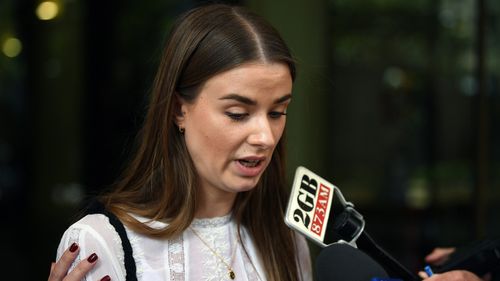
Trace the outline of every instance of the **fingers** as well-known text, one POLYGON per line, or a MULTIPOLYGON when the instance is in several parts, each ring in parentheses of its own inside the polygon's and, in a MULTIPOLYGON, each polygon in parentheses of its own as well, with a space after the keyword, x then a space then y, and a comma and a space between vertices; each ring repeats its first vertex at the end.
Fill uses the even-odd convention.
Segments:
POLYGON ((443 263, 448 259, 449 255, 455 251, 455 248, 435 248, 430 254, 425 257, 426 262, 431 264, 438 265, 443 263))
POLYGON ((461 270, 454 270, 452 271, 447 272, 440 274, 435 274, 431 277, 427 279, 424 280, 428 281, 481 281, 481 279, 472 273, 467 271, 461 270))
POLYGON ((67 275, 67 279, 65 280, 79 280, 83 279, 86 274, 94 267, 98 259, 98 256, 94 253, 93 253, 86 259, 79 262, 77 266, 67 275))
POLYGON ((418 274, 419 277, 423 279, 429 278, 428 274, 427 273, 423 271, 419 271, 418 274))
MULTIPOLYGON (((72 271, 68 273, 68 271, 78 255, 79 251, 79 246, 74 242, 63 254, 59 260, 55 263, 51 263, 51 269, 48 281, 78 281, 82 280, 89 271, 94 267, 98 260, 97 254, 93 253, 86 259, 79 262, 72 271)), ((110 281, 111 279, 107 274, 99 281, 110 281)))
POLYGON ((50 273, 48 281, 61 281, 66 275, 70 267, 78 255, 79 251, 79 246, 74 242, 63 254, 57 262, 52 264, 50 273))

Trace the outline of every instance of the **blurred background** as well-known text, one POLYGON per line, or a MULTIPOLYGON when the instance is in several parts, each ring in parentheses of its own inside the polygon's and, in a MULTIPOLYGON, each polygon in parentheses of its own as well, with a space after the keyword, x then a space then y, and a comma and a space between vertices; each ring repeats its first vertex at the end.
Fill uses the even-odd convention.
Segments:
MULTIPOLYGON (((299 74, 287 123, 290 180, 297 165, 306 166, 337 186, 365 217, 368 230, 375 240, 409 268, 416 271, 423 266, 423 256, 436 246, 461 246, 483 237, 500 237, 500 2, 495 0, 248 0, 226 2, 244 5, 265 16, 280 30, 298 61, 299 74)), ((0 210, 3 226, 0 232, 2 280, 46 280, 61 234, 73 221, 84 199, 111 184, 126 163, 137 131, 143 119, 144 110, 165 37, 175 16, 201 2, 176 0, 151 1, 111 0, 107 1, 87 0, 0 0, 0 210)))

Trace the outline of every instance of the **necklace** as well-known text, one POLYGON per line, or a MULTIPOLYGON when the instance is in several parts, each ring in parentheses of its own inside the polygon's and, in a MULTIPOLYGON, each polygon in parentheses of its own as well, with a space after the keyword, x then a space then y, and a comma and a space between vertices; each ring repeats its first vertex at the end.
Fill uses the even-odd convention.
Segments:
POLYGON ((225 265, 227 267, 229 276, 231 280, 234 280, 236 276, 235 275, 234 271, 231 266, 232 262, 233 262, 236 251, 238 240, 239 242, 238 238, 236 244, 233 248, 233 250, 230 262, 231 264, 229 264, 225 261, 223 257, 221 256, 208 244, 194 228, 190 227, 191 230, 197 237, 213 254, 215 256, 222 261, 225 265))

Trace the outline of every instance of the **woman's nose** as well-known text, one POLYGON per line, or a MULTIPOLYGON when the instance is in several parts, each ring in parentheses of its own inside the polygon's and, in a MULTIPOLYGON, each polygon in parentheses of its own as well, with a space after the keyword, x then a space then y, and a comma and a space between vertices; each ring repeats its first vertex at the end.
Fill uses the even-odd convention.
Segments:
POLYGON ((253 126, 252 131, 248 138, 248 142, 252 145, 258 146, 264 149, 272 147, 276 144, 276 137, 274 136, 272 126, 267 118, 262 118, 257 121, 253 126))

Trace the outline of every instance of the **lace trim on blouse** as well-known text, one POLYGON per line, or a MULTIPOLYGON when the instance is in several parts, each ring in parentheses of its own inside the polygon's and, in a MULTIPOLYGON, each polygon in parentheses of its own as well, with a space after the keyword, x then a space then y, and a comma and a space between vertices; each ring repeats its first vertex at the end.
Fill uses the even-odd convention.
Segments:
MULTIPOLYGON (((81 229, 77 228, 73 228, 70 230, 69 237, 69 243, 67 244, 71 245, 73 243, 79 243, 79 240, 81 229)), ((78 254, 73 263, 68 271, 68 272, 72 271, 81 260, 80 256, 78 254)), ((86 278, 85 279, 86 281, 86 278)))
POLYGON ((183 235, 181 235, 177 238, 175 238, 168 241, 168 245, 169 261, 168 259, 170 270, 170 280, 175 281, 184 281, 185 272, 185 268, 184 266, 185 262, 184 257, 184 246, 183 235))
POLYGON ((231 213, 222 217, 206 218, 199 219, 195 218, 192 223, 191 226, 197 228, 209 228, 220 227, 226 225, 230 222, 231 222, 232 217, 231 213))

